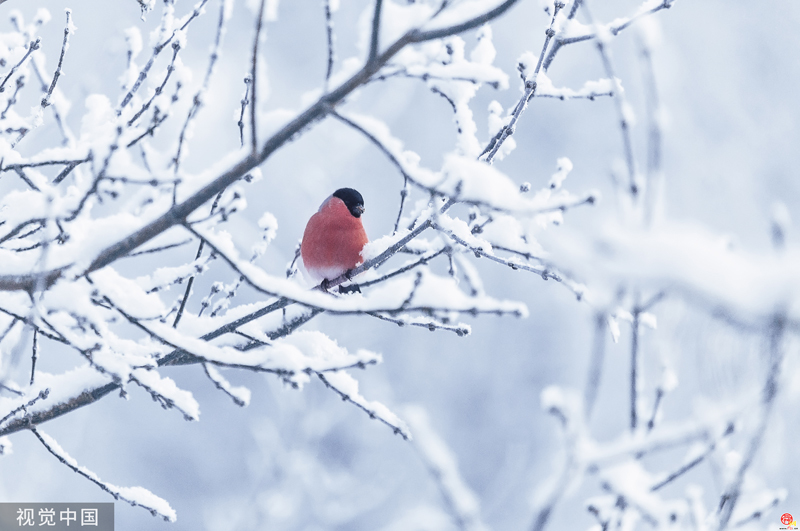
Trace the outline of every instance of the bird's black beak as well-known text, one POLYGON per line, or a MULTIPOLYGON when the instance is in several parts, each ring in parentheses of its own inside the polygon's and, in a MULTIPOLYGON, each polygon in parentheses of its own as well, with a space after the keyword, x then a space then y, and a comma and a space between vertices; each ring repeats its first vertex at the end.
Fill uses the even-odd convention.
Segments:
POLYGON ((353 207, 352 213, 353 215, 358 218, 365 212, 365 207, 361 205, 357 205, 353 207))

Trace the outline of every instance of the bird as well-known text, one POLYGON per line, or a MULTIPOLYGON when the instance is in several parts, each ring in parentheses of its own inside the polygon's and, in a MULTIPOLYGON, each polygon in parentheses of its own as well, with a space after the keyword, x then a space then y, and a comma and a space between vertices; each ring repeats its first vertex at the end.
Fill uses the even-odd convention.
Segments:
POLYGON ((324 290, 328 281, 335 279, 347 271, 353 269, 363 260, 361 253, 368 239, 362 223, 361 217, 365 210, 363 196, 353 188, 339 188, 323 202, 316 213, 312 215, 306 226, 301 243, 300 252, 304 266, 310 277, 316 282, 321 282, 324 290))

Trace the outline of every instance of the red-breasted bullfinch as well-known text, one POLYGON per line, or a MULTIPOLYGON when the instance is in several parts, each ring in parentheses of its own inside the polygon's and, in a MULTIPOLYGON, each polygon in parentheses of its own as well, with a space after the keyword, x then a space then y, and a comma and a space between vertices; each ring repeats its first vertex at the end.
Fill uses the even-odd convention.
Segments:
POLYGON ((362 224, 361 216, 364 211, 364 200, 359 192, 351 188, 342 188, 337 190, 323 202, 319 209, 308 221, 301 244, 301 254, 305 268, 311 277, 317 282, 335 279, 348 270, 352 269, 363 260, 361 252, 368 239, 362 224))

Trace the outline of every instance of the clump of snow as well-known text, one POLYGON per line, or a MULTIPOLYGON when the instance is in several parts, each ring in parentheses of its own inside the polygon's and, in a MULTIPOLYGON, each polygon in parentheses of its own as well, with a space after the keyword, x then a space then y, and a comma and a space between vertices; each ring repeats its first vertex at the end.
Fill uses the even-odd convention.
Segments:
POLYGON ((169 407, 174 407, 183 413, 186 420, 198 421, 200 412, 199 405, 193 396, 191 392, 180 389, 172 379, 160 376, 156 370, 136 369, 131 373, 138 383, 149 392, 154 393, 170 401, 169 407))
POLYGON ((137 26, 133 26, 124 30, 125 39, 131 55, 130 58, 135 59, 141 51, 143 46, 141 32, 137 26))
POLYGON ((573 169, 573 165, 569 158, 565 157, 557 158, 557 171, 552 176, 548 184, 549 188, 553 190, 559 189, 569 173, 573 169))
POLYGON ((487 24, 479 28, 477 36, 478 42, 475 47, 470 53, 470 60, 476 64, 491 65, 496 57, 496 51, 492 41, 492 28, 487 24))
POLYGON ((602 78, 598 80, 587 80, 582 87, 576 90, 565 87, 556 87, 544 71, 540 71, 536 79, 537 84, 536 91, 536 95, 552 97, 564 99, 577 98, 593 98, 598 96, 611 95, 617 93, 621 94, 625 91, 619 78, 613 80, 606 78, 602 78))
POLYGON ((0 456, 11 455, 13 452, 13 447, 11 441, 7 436, 2 436, 4 437, 0 437, 0 456))

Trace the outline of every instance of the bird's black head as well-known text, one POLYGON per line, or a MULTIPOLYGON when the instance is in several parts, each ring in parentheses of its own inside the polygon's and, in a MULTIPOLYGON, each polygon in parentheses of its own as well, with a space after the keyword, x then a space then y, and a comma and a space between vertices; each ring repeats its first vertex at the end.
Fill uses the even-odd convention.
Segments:
POLYGON ((342 200, 350 212, 354 217, 359 218, 364 211, 364 201, 362 195, 354 189, 350 188, 343 188, 336 190, 332 195, 342 200))

